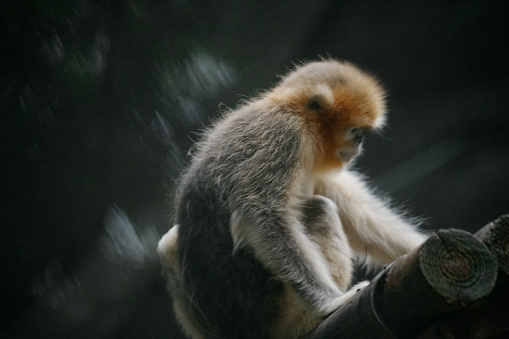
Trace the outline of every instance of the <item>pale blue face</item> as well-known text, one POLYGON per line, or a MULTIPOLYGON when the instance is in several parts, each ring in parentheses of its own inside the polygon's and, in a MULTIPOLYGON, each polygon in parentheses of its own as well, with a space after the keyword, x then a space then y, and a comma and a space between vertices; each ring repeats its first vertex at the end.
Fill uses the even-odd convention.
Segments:
POLYGON ((350 161, 360 154, 362 149, 362 142, 367 131, 366 128, 360 127, 355 127, 347 130, 345 137, 345 141, 342 146, 338 151, 338 155, 343 162, 346 163, 350 161))

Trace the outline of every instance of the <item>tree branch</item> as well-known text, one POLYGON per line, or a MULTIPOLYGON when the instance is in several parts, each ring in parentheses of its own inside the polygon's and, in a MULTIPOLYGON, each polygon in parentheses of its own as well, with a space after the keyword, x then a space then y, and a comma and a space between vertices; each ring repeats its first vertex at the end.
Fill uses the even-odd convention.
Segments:
POLYGON ((484 244, 471 234, 461 230, 449 229, 438 231, 419 248, 408 254, 399 258, 385 269, 364 289, 360 291, 346 304, 341 307, 306 336, 307 339, 328 338, 389 338, 414 336, 444 316, 465 308, 491 293, 497 279, 497 258, 484 244))

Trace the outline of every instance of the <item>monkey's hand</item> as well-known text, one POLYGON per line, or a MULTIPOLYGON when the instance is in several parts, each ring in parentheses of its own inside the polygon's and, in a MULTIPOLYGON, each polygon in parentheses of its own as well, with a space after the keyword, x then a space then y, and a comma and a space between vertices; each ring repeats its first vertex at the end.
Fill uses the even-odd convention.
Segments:
POLYGON ((362 281, 351 287, 347 292, 336 298, 332 300, 321 308, 320 312, 322 316, 327 317, 342 305, 346 303, 358 292, 370 284, 370 281, 362 281))

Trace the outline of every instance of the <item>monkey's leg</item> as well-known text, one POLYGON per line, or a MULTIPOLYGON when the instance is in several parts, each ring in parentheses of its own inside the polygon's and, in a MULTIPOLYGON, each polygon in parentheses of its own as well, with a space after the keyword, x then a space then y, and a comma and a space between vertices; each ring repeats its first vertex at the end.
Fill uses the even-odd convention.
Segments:
POLYGON ((302 206, 302 218, 309 237, 320 249, 324 257, 328 264, 330 274, 340 289, 344 294, 339 298, 330 301, 330 306, 331 310, 335 309, 352 297, 358 290, 368 285, 370 281, 364 281, 357 284, 347 291, 347 289, 351 281, 352 273, 352 255, 349 244, 338 215, 337 206, 329 199, 319 195, 316 195, 306 200, 302 206))
POLYGON ((351 279, 352 273, 352 255, 349 244, 338 215, 337 207, 331 200, 319 195, 315 195, 305 201, 302 207, 302 220, 310 239, 317 245, 328 265, 330 273, 333 279, 342 292, 346 291, 351 279))

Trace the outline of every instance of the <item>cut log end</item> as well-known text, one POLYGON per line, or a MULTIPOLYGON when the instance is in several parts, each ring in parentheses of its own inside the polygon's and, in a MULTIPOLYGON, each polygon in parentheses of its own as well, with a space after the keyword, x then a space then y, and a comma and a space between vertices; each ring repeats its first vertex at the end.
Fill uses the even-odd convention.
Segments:
POLYGON ((448 230, 440 230, 434 235, 419 249, 420 259, 419 265, 426 279, 438 294, 451 301, 468 302, 476 300, 489 294, 494 286, 498 269, 495 255, 489 251, 485 245, 466 231, 450 229, 448 230))

